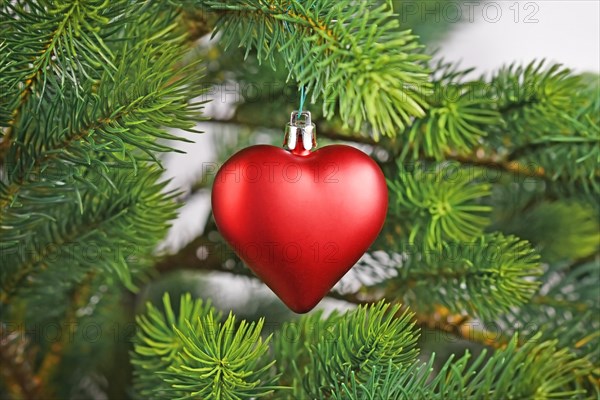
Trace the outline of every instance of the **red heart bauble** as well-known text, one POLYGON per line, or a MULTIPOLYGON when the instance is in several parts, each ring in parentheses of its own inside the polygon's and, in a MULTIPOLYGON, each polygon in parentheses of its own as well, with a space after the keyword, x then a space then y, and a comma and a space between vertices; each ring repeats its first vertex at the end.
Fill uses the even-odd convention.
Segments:
POLYGON ((245 149, 232 156, 220 169, 215 178, 212 194, 213 213, 218 229, 237 254, 259 278, 269 286, 291 310, 301 314, 311 310, 360 258, 377 237, 384 223, 388 202, 386 181, 378 165, 366 154, 350 146, 340 145, 327 146, 313 152, 295 153, 274 146, 256 145, 245 149))

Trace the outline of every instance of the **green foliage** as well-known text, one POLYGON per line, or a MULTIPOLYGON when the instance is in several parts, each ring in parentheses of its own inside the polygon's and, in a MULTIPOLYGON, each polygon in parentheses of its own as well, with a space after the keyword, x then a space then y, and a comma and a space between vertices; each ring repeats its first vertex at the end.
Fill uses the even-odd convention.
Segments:
POLYGON ((49 208, 46 203, 44 215, 40 213, 33 217, 39 219, 33 232, 27 229, 17 229, 20 217, 7 214, 5 221, 9 226, 16 226, 6 232, 1 247, 4 265, 0 272, 0 279, 4 293, 10 297, 18 290, 26 290, 25 296, 34 296, 36 291, 42 290, 46 296, 44 308, 34 310, 38 313, 48 307, 53 307, 44 288, 49 288, 55 293, 67 289, 81 281, 82 277, 91 272, 100 272, 117 277, 128 287, 133 287, 132 275, 136 275, 148 267, 154 247, 166 232, 169 222, 175 215, 176 205, 172 200, 172 194, 163 192, 166 182, 159 182, 161 170, 148 167, 138 171, 114 170, 103 176, 89 174, 85 177, 91 182, 97 181, 94 188, 79 190, 79 204, 66 202, 49 208))
POLYGON ((490 195, 490 185, 478 179, 483 171, 470 168, 463 168, 457 163, 432 165, 422 164, 404 164, 398 163, 399 177, 389 182, 390 194, 390 213, 411 231, 408 239, 410 243, 422 243, 426 249, 439 249, 444 241, 451 240, 468 242, 479 236, 489 222, 486 215, 491 211, 490 207, 482 203, 481 199, 490 195))
POLYGON ((210 305, 198 300, 192 300, 190 295, 182 296, 179 307, 179 316, 175 317, 168 294, 163 297, 164 307, 164 314, 149 304, 147 316, 138 317, 139 332, 136 337, 133 356, 133 363, 136 367, 136 389, 142 396, 157 399, 237 399, 263 397, 271 393, 277 387, 273 385, 277 378, 271 369, 275 361, 270 359, 267 353, 271 336, 263 340, 260 336, 264 321, 248 323, 242 320, 237 326, 235 318, 231 313, 223 323, 219 322, 220 317, 210 305))
POLYGON ((97 80, 85 80, 79 88, 57 81, 45 83, 44 94, 52 97, 53 101, 36 102, 26 101, 18 112, 28 115, 27 119, 20 118, 14 127, 14 143, 7 156, 7 176, 10 184, 14 186, 13 197, 21 183, 28 180, 30 174, 44 170, 49 162, 59 161, 65 170, 80 165, 107 170, 109 167, 136 168, 135 160, 156 159, 152 152, 172 150, 163 144, 157 143, 156 139, 178 139, 165 130, 165 126, 182 129, 193 130, 201 104, 188 104, 189 100, 201 92, 198 79, 191 74, 193 63, 184 67, 182 77, 173 77, 170 71, 182 57, 181 49, 174 47, 170 52, 144 41, 130 49, 125 43, 115 56, 116 70, 108 72, 102 71, 97 80), (32 159, 37 161, 35 170, 31 164, 32 159), (157 71, 166 71, 160 75, 157 71))
POLYGON ((432 313, 439 304, 445 306, 453 313, 473 315, 491 321, 500 314, 527 303, 537 290, 539 283, 535 278, 541 274, 539 256, 527 241, 497 233, 484 235, 470 242, 443 242, 440 249, 434 251, 421 248, 417 245, 400 243, 390 246, 395 251, 383 260, 376 254, 369 260, 370 268, 387 270, 388 279, 376 286, 383 286, 388 296, 401 299, 414 310, 424 313, 432 313))
MULTIPOLYGON (((176 128, 193 131, 200 114, 202 104, 190 101, 202 92, 197 62, 187 56, 186 34, 177 23, 180 16, 176 9, 160 2, 50 1, 28 1, 0 2, 0 153, 0 273, 2 311, 2 323, 16 329, 22 325, 33 336, 28 354, 36 354, 32 379, 44 385, 42 393, 23 396, 62 398, 91 397, 108 390, 101 374, 102 363, 115 362, 114 354, 127 354, 122 341, 111 340, 111 327, 122 326, 128 314, 114 315, 116 310, 125 310, 119 300, 124 286, 134 290, 147 278, 156 256, 156 246, 166 233, 178 207, 158 165, 158 153, 173 150, 167 141, 177 139, 167 129, 176 128), (60 327, 56 341, 37 340, 48 326, 60 327), (92 342, 84 336, 90 324, 103 332, 100 339, 92 342)), ((108 377, 114 368, 103 372, 108 377)), ((114 396, 123 397, 122 390, 114 396)), ((127 366, 126 357, 120 363, 127 366)))
POLYGON ((426 364, 415 363, 407 370, 388 370, 389 379, 381 383, 378 376, 383 370, 375 371, 371 378, 363 382, 355 380, 349 385, 342 384, 332 398, 348 400, 427 399, 498 399, 530 399, 579 398, 584 392, 570 386, 575 386, 577 378, 591 370, 592 365, 585 360, 579 359, 566 349, 558 347, 556 341, 541 341, 538 335, 518 348, 518 337, 514 336, 509 345, 504 349, 496 351, 490 358, 486 358, 486 350, 472 362, 468 354, 455 361, 452 356, 437 373, 433 373, 433 358, 426 364))
POLYGON ((415 347, 418 335, 414 330, 414 322, 411 322, 412 315, 398 305, 390 305, 382 302, 369 306, 362 306, 343 315, 335 313, 324 319, 321 313, 303 317, 297 322, 285 324, 275 336, 275 344, 276 354, 283 362, 279 367, 283 374, 284 381, 292 384, 295 391, 294 395, 299 398, 327 398, 335 392, 335 388, 345 380, 351 372, 360 380, 371 375, 378 368, 392 363, 398 368, 410 365, 416 358, 418 353, 415 347))
POLYGON ((163 298, 163 312, 148 302, 146 314, 136 317, 139 328, 136 335, 134 347, 135 352, 132 362, 135 367, 135 388, 142 396, 156 398, 172 398, 170 387, 165 384, 164 377, 161 373, 166 371, 177 362, 181 362, 180 355, 183 349, 183 340, 174 332, 175 328, 184 329, 187 323, 194 322, 194 328, 200 328, 201 318, 205 318, 208 314, 216 312, 209 303, 205 303, 200 300, 193 300, 189 294, 181 297, 178 307, 179 311, 176 317, 169 295, 165 294, 163 298))
POLYGON ((593 204, 597 204, 596 198, 600 192, 600 150, 598 144, 600 140, 600 100, 597 81, 586 85, 584 79, 586 75, 574 75, 567 69, 555 64, 542 71, 542 63, 532 63, 525 68, 512 66, 501 71, 492 81, 499 91, 499 106, 506 124, 506 129, 496 137, 501 139, 509 152, 507 159, 537 168, 541 168, 547 176, 549 190, 555 198, 576 197, 593 204))
POLYGON ((214 1, 203 2, 210 10, 219 10, 221 14, 216 30, 222 32, 227 47, 235 43, 247 49, 246 55, 255 48, 258 58, 274 63, 275 58, 283 58, 294 78, 312 94, 312 101, 322 100, 325 117, 337 115, 356 130, 361 130, 364 121, 369 123, 375 137, 381 134, 393 136, 410 122, 412 117, 423 117, 426 104, 420 93, 428 86, 428 72, 423 62, 428 58, 419 51, 420 47, 413 34, 398 29, 398 20, 388 4, 372 4, 365 2, 321 0, 301 1, 279 1, 267 3, 261 0, 238 0, 226 2, 214 1))
MULTIPOLYGON (((46 85, 55 81, 65 84, 79 86, 81 77, 94 79, 102 71, 113 72, 116 68, 114 64, 115 57, 107 44, 115 30, 122 29, 127 21, 121 17, 127 3, 126 1, 114 1, 109 4, 99 1, 75 2, 38 0, 40 1, 25 1, 3 2, 0 6, 2 41, 6 48, 1 59, 4 68, 1 86, 9 92, 4 92, 1 105, 4 116, 11 114, 6 111, 18 108, 23 96, 33 95, 38 98, 37 105, 41 105, 46 92, 46 85), (51 73, 42 73, 48 69, 51 73)), ((8 126, 9 119, 5 117, 0 122, 4 126, 8 126)))
POLYGON ((556 135, 571 133, 573 115, 578 113, 585 104, 585 99, 581 94, 584 88, 581 82, 581 78, 559 64, 552 64, 547 67, 544 61, 537 61, 524 66, 513 64, 499 70, 491 79, 491 85, 494 89, 498 97, 497 101, 498 107, 506 123, 504 139, 509 139, 512 146, 520 146, 545 134, 556 135))
POLYGON ((157 159, 155 152, 170 151, 170 146, 158 142, 177 138, 167 132, 166 127, 193 130, 202 104, 189 102, 201 92, 197 75, 192 75, 193 63, 182 64, 178 72, 173 67, 183 62, 185 34, 178 30, 174 10, 149 3, 139 7, 126 2, 108 4, 92 1, 84 3, 42 2, 3 2, 0 10, 3 28, 0 40, 6 48, 2 65, 6 73, 0 77, 0 85, 8 91, 2 98, 2 115, 10 115, 0 150, 2 165, 0 178, 0 222, 3 238, 0 249, 7 266, 1 273, 3 296, 10 296, 26 279, 31 289, 57 282, 56 288, 67 288, 77 282, 89 271, 102 268, 118 275, 128 287, 133 288, 131 276, 148 267, 155 246, 165 233, 174 214, 173 194, 164 192, 165 182, 160 183, 160 171, 153 164, 157 159), (98 255, 89 256, 89 247, 93 244, 98 255), (137 41, 124 40, 134 33, 137 41))
MULTIPOLYGON (((488 357, 485 351, 472 361, 469 353, 455 361, 452 356, 436 373, 433 369, 434 356, 424 364, 417 359, 416 332, 409 313, 401 310, 401 306, 381 302, 342 314, 334 313, 326 318, 320 313, 302 317, 299 321, 285 324, 275 333, 274 346, 282 381, 292 385, 294 398, 373 399, 514 398, 570 398, 582 393, 578 379, 592 372, 593 364, 559 345, 558 340, 545 340, 538 334, 524 341, 515 335, 507 346, 488 357)), ((265 372, 275 363, 264 360, 267 344, 259 339, 262 323, 234 326, 231 314, 223 325, 215 322, 218 318, 210 306, 186 296, 182 297, 179 315, 174 314, 166 294, 164 313, 149 305, 147 316, 138 317, 139 330, 136 339, 134 358, 136 369, 137 388, 143 396, 155 398, 247 398, 267 394, 267 390, 276 390, 275 396, 287 396, 287 387, 266 386, 277 381, 277 376, 265 372), (231 386, 240 385, 237 391, 229 392, 224 388, 215 389, 221 375, 226 376, 242 366, 248 368, 242 378, 264 374, 273 380, 250 388, 234 374, 227 381, 231 386)))
MULTIPOLYGON (((407 2, 335 0, 207 0, 177 1, 18 0, 0 2, 0 302, 0 361, 4 366, 0 387, 1 398, 55 398, 250 399, 257 398, 364 399, 513 399, 585 398, 599 394, 600 269, 598 265, 600 172, 600 82, 596 74, 575 74, 557 64, 508 65, 490 77, 470 78, 473 71, 442 62, 432 63, 410 28, 427 33, 439 29, 391 10, 406 11, 407 2), (322 111, 313 112, 322 136, 359 143, 379 161, 390 185, 389 217, 380 239, 354 271, 366 272, 357 291, 336 296, 357 303, 386 299, 340 314, 314 313, 278 327, 271 336, 264 335, 265 321, 238 321, 231 312, 225 319, 211 305, 186 295, 174 306, 165 294, 162 309, 150 305, 137 319, 133 348, 122 328, 131 325, 137 299, 133 293, 151 277, 160 280, 157 248, 179 206, 162 175, 161 160, 179 138, 172 129, 194 132, 203 108, 203 67, 214 81, 254 84, 267 80, 276 87, 235 110, 236 122, 242 122, 247 146, 280 122, 299 96, 289 92, 304 87, 322 111), (463 319, 500 332, 511 341, 481 340, 495 348, 474 358, 452 356, 437 367, 425 341, 417 347, 417 324, 433 329, 463 319), (48 340, 43 329, 56 326, 64 329, 56 340, 48 340), (216 41, 195 40, 205 33, 219 34, 216 41), (90 326, 102 333, 96 341, 88 337, 90 326), (128 377, 132 363, 134 396, 128 377), (418 313, 414 317, 400 301, 418 313)), ((170 269, 200 266, 201 270, 222 269, 241 275, 249 274, 230 252, 200 254, 221 239, 205 231, 206 240, 193 240, 170 269)), ((407 5, 433 9, 432 18, 439 17, 444 1, 421 0, 407 5)), ((223 156, 233 150, 219 137, 215 147, 223 156)), ((449 353, 463 353, 456 344, 444 345, 449 353)), ((451 331, 469 341, 460 325, 451 331)))
POLYGON ((444 159, 446 153, 452 152, 467 153, 481 144, 482 138, 486 137, 491 127, 502 125, 502 120, 500 114, 494 107, 494 102, 490 95, 486 82, 482 80, 469 81, 464 79, 465 75, 472 73, 472 69, 458 70, 456 66, 440 61, 433 70, 441 76, 434 80, 434 85, 431 94, 425 98, 431 106, 425 117, 414 121, 409 130, 407 139, 410 145, 404 147, 400 158, 404 158, 412 149, 412 158, 417 159, 421 152, 425 155, 440 160, 444 159))
POLYGON ((442 160, 450 156, 470 154, 465 160, 475 163, 479 161, 490 166, 517 162, 548 185, 548 192, 555 198, 579 198, 596 205, 594 200, 600 193, 600 146, 600 104, 597 80, 586 87, 585 79, 592 80, 585 74, 577 75, 558 64, 547 65, 543 60, 523 66, 513 64, 501 69, 489 79, 466 80, 464 76, 473 70, 459 70, 457 66, 441 61, 431 70, 435 71, 433 91, 424 99, 431 105, 424 118, 416 119, 406 131, 407 136, 398 157, 405 162, 425 157, 442 160))
MULTIPOLYGON (((600 361, 600 353, 597 343, 600 327, 600 293, 598 289, 598 282, 600 278, 599 260, 597 259, 575 265, 553 264, 547 268, 540 280, 546 282, 533 297, 530 302, 500 317, 497 323, 509 331, 521 330, 532 336, 541 330, 544 340, 556 339, 561 347, 569 348, 572 352, 582 359, 587 359, 596 366, 600 361)), ((600 371, 594 370, 595 378, 590 377, 589 384, 600 377, 600 371)))

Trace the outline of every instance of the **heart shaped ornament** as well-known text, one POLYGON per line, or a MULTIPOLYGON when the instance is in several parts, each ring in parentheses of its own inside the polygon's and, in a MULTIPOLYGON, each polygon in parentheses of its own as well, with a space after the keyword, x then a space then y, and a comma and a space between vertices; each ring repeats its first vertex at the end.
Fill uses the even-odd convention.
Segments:
POLYGON ((377 237, 385 221, 388 199, 386 181, 379 167, 369 156, 357 149, 344 145, 331 145, 312 152, 316 145, 315 130, 308 112, 294 112, 286 130, 285 149, 268 145, 257 145, 241 150, 224 163, 216 175, 212 192, 212 206, 216 225, 224 238, 243 261, 295 313, 309 312, 355 264, 377 237))

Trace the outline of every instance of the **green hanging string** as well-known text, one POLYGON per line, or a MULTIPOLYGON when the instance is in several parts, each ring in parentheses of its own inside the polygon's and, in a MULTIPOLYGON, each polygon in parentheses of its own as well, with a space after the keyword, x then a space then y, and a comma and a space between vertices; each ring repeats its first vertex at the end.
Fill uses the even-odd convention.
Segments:
POLYGON ((301 114, 303 110, 304 104, 306 99, 306 95, 304 86, 301 86, 301 95, 299 109, 299 114, 301 114))

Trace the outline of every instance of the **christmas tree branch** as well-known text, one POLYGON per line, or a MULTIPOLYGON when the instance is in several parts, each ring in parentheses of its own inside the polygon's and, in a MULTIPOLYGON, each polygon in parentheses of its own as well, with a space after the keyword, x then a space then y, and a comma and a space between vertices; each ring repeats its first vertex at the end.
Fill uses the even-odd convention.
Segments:
POLYGON ((470 165, 509 173, 519 177, 538 178, 544 180, 548 180, 550 179, 545 172, 544 169, 538 166, 527 166, 507 158, 499 158, 493 155, 485 157, 481 157, 477 155, 478 150, 476 148, 472 153, 465 155, 458 155, 446 154, 445 159, 452 161, 457 161, 464 165, 470 165))
MULTIPOLYGON (((77 132, 71 132, 65 136, 61 143, 60 143, 45 155, 40 157, 36 158, 34 168, 38 168, 42 163, 46 163, 60 157, 60 152, 56 150, 67 150, 69 145, 77 142, 96 130, 106 128, 126 115, 126 111, 122 111, 111 117, 106 116, 101 117, 89 125, 81 127, 77 132)), ((9 208, 15 197, 19 192, 25 183, 26 175, 23 171, 15 177, 6 187, 4 195, 0 197, 0 210, 4 210, 0 215, 0 223, 2 220, 2 215, 8 215, 7 209, 9 208)))
POLYGON ((32 95, 34 87, 38 80, 42 76, 42 72, 53 62, 53 58, 48 56, 48 53, 53 51, 58 38, 63 34, 69 20, 72 16, 73 10, 77 7, 77 3, 74 3, 70 6, 69 11, 65 12, 62 20, 56 28, 51 34, 41 51, 30 63, 34 68, 27 76, 23 88, 18 96, 19 100, 17 107, 13 110, 12 119, 0 143, 0 163, 2 163, 11 145, 12 138, 15 127, 18 123, 20 116, 23 112, 24 106, 32 95))
POLYGON ((235 18, 240 19, 245 18, 258 19, 268 19, 273 18, 277 20, 299 25, 298 28, 294 27, 294 29, 305 28, 309 28, 322 37, 324 41, 339 43, 341 38, 336 34, 325 19, 319 17, 318 15, 306 13, 304 14, 292 11, 294 5, 291 1, 287 6, 284 2, 274 3, 267 5, 263 4, 259 1, 252 4, 242 4, 240 1, 238 5, 230 5, 235 2, 230 2, 226 5, 217 1, 209 2, 211 9, 218 10, 223 18, 235 18))
POLYGON ((216 32, 222 32, 226 49, 234 43, 246 48, 246 56, 255 48, 258 60, 265 59, 274 64, 276 59, 281 60, 288 66, 290 74, 312 94, 312 100, 323 98, 325 116, 329 118, 338 114, 346 124, 359 127, 368 121, 375 135, 394 135, 399 127, 404 127, 415 116, 423 116, 427 105, 420 92, 429 86, 429 73, 423 62, 429 58, 421 51, 415 35, 400 29, 399 23, 389 4, 373 4, 366 2, 318 0, 309 5, 296 0, 265 3, 261 0, 205 1, 208 9, 220 11, 222 15, 216 26, 216 32), (362 82, 353 86, 348 82, 362 82))
MULTIPOLYGON (((62 193, 65 201, 73 200, 73 193, 67 193, 72 187, 73 174, 81 173, 75 167, 106 169, 117 166, 136 169, 135 161, 151 159, 157 160, 153 152, 170 151, 174 150, 159 143, 157 138, 175 140, 179 139, 166 132, 165 126, 192 131, 198 118, 202 103, 192 103, 191 99, 203 93, 199 83, 199 74, 189 72, 197 66, 194 60, 181 66, 181 60, 187 48, 182 41, 183 37, 175 21, 178 14, 171 13, 160 21, 162 37, 143 40, 133 47, 118 41, 120 47, 109 50, 103 42, 102 35, 93 34, 93 39, 86 42, 88 46, 97 42, 98 48, 86 61, 102 58, 102 62, 89 68, 99 69, 92 72, 78 65, 75 69, 86 76, 75 88, 59 80, 44 78, 43 93, 50 99, 40 99, 40 105, 24 103, 29 119, 27 124, 10 123, 16 143, 9 149, 4 167, 7 182, 3 182, 0 198, 0 219, 4 220, 12 213, 23 213, 33 210, 35 201, 44 201, 49 188, 62 193), (55 176, 45 176, 49 163, 60 172, 70 174, 51 181, 55 176), (176 41, 176 46, 153 46, 153 41, 176 41), (30 183, 29 175, 40 174, 38 181, 30 183), (102 152, 104 157, 89 156, 93 152, 102 152), (40 182, 47 186, 40 191, 40 182), (72 181, 65 186, 65 179, 72 181), (20 191, 28 192, 19 196, 20 191)), ((78 10, 80 18, 98 18, 108 25, 104 27, 111 33, 120 24, 125 24, 128 18, 108 18, 123 15, 125 3, 119 1, 109 7, 105 5, 93 10, 78 10)), ((70 43, 62 43, 55 56, 58 61, 76 38, 70 36, 60 39, 70 43)), ((159 5, 146 4, 133 12, 142 14, 158 12, 159 5)), ((71 64, 82 61, 70 59, 60 64, 59 72, 69 73, 71 64)), ((137 30, 136 24, 128 24, 127 29, 137 30)), ((22 18, 35 18, 40 16, 25 14, 22 18)), ((128 34, 137 35, 138 31, 128 34)))
MULTIPOLYGON (((447 333, 459 338, 498 349, 502 348, 510 341, 511 336, 502 332, 492 331, 485 328, 484 324, 467 315, 452 314, 448 309, 442 306, 437 306, 434 312, 428 314, 422 313, 415 313, 414 316, 417 326, 447 333)), ((379 292, 374 297, 362 291, 355 293, 346 293, 342 294, 332 290, 327 296, 331 298, 344 301, 352 304, 361 305, 375 304, 382 299, 392 299, 395 297, 391 293, 379 292)))
POLYGON ((0 302, 4 304, 8 304, 13 296, 22 286, 26 278, 37 269, 49 269, 46 260, 53 259, 55 255, 59 254, 62 250, 61 245, 70 244, 81 238, 88 236, 94 232, 101 232, 103 226, 113 224, 114 220, 126 214, 127 208, 122 206, 122 208, 112 209, 113 213, 109 215, 94 215, 95 219, 89 220, 84 224, 71 224, 69 230, 65 232, 59 237, 55 237, 51 246, 38 246, 32 251, 27 252, 28 258, 21 259, 21 264, 15 270, 15 274, 3 284, 3 290, 0 294, 0 302))
POLYGON ((451 399, 527 399, 539 397, 544 399, 555 398, 578 398, 586 395, 586 390, 581 387, 582 378, 592 372, 595 366, 587 360, 579 358, 555 341, 544 339, 538 334, 521 343, 519 335, 514 335, 506 346, 491 353, 485 349, 476 357, 472 357, 469 351, 462 357, 450 356, 441 367, 433 367, 435 357, 429 357, 429 361, 422 363, 418 362, 406 369, 394 369, 390 366, 376 371, 369 379, 360 380, 352 378, 349 384, 336 387, 334 400, 361 400, 366 398, 399 399, 409 398, 438 400, 451 399), (389 383, 380 384, 383 376, 389 383))
POLYGON ((35 272, 40 275, 39 279, 31 279, 39 285, 44 273, 47 279, 59 280, 62 286, 67 282, 75 284, 85 273, 103 268, 107 273, 116 274, 127 287, 134 288, 131 280, 132 270, 139 268, 134 262, 142 264, 166 230, 168 220, 175 215, 176 206, 172 200, 173 194, 163 192, 166 182, 159 181, 162 170, 149 167, 139 170, 133 181, 130 172, 116 169, 104 177, 88 176, 88 179, 97 181, 95 188, 81 191, 82 210, 75 204, 65 203, 53 208, 48 216, 51 222, 37 226, 33 238, 17 245, 10 251, 6 251, 6 264, 11 267, 2 270, 3 290, 0 296, 5 304, 23 286, 23 282, 35 272), (91 245, 98 252, 98 257, 89 257, 86 253, 91 245), (102 202, 93 201, 98 193, 102 193, 102 202), (71 270, 65 267, 74 264, 78 268, 71 270), (68 218, 58 218, 67 214, 68 218), (131 260, 133 254, 137 259, 131 260))
MULTIPOLYGON (((508 173, 523 177, 539 178, 545 180, 550 179, 542 168, 538 167, 526 166, 510 158, 494 154, 488 154, 484 157, 479 155, 480 150, 477 148, 466 154, 456 154, 449 152, 444 155, 444 160, 456 161, 462 164, 476 166, 508 173)), ((317 136, 321 136, 328 139, 365 144, 384 148, 392 148, 398 146, 397 139, 380 138, 380 140, 376 140, 370 136, 366 136, 359 133, 352 133, 346 132, 323 120, 322 123, 317 122, 317 136)), ((284 126, 268 125, 263 121, 242 119, 236 114, 231 118, 226 119, 214 117, 204 122, 208 123, 240 125, 257 129, 262 128, 276 129, 279 128, 284 129, 284 126)), ((419 159, 432 162, 437 161, 432 157, 421 154, 419 159)))
MULTIPOLYGON (((162 275, 184 269, 207 272, 223 272, 251 277, 255 277, 240 261, 232 268, 225 266, 226 261, 235 257, 234 253, 224 243, 216 243, 209 239, 208 235, 201 235, 176 253, 165 257, 154 266, 162 275), (197 255, 199 248, 203 248, 207 257, 200 260, 197 255)), ((455 315, 451 314, 446 308, 439 306, 433 314, 417 313, 415 317, 420 327, 438 330, 474 342, 497 348, 500 348, 507 343, 510 337, 497 332, 489 331, 482 327, 480 323, 467 316, 455 315)), ((355 293, 348 293, 342 294, 332 290, 327 296, 334 299, 342 300, 355 305, 373 304, 385 298, 392 299, 397 298, 397 291, 381 292, 378 288, 371 293, 362 291, 355 293)))
MULTIPOLYGON (((177 86, 187 83, 180 81, 181 77, 175 76, 148 93, 140 93, 138 97, 133 97, 134 93, 130 93, 128 98, 123 98, 111 105, 111 107, 102 109, 102 114, 79 126, 73 124, 70 131, 63 135, 60 141, 51 147, 43 149, 41 153, 35 159, 35 167, 59 158, 66 152, 72 151, 72 145, 79 145, 81 140, 93 134, 100 137, 99 132, 111 132, 117 140, 119 135, 132 135, 136 134, 133 127, 118 133, 117 129, 122 126, 133 125, 133 120, 140 118, 150 109, 155 113, 170 106, 171 102, 163 103, 161 96, 168 96, 177 86)), ((8 187, 7 192, 13 195, 0 198, 0 208, 5 208, 11 202, 12 198, 18 191, 18 186, 22 184, 26 177, 24 172, 17 175, 15 179, 8 187)), ((124 137, 120 140, 136 143, 141 149, 145 143, 137 143, 131 138, 124 137)), ((20 160, 16 156, 13 162, 17 163, 20 160)), ((168 138, 177 139, 168 135, 163 135, 168 138)))
MULTIPOLYGON (((46 101, 53 96, 51 87, 56 83, 54 76, 64 85, 66 77, 77 92, 84 92, 83 83, 95 79, 98 71, 104 70, 111 74, 117 69, 113 64, 114 55, 106 42, 111 40, 116 28, 121 28, 128 22, 128 18, 121 18, 126 9, 124 0, 115 0, 109 4, 74 2, 70 3, 29 1, 25 2, 3 2, 0 6, 0 14, 2 18, 3 42, 8 45, 3 53, 7 68, 2 78, 3 87, 8 88, 9 93, 3 93, 8 99, 6 104, 11 115, 8 122, 8 127, 0 144, 0 161, 6 160, 13 144, 22 144, 18 130, 28 123, 21 124, 21 116, 39 112, 46 101), (40 100, 36 104, 32 104, 32 95, 40 100)), ((14 150, 18 155, 23 149, 19 146, 14 150)), ((144 7, 137 7, 135 12, 143 12, 144 7)))
POLYGON ((265 319, 254 322, 240 321, 230 312, 226 319, 209 304, 199 299, 192 299, 190 294, 183 295, 178 302, 178 313, 172 308, 170 296, 166 292, 163 298, 164 312, 149 303, 146 314, 137 316, 138 327, 134 341, 133 363, 134 367, 134 387, 145 398, 167 400, 178 398, 212 398, 216 392, 222 394, 222 398, 233 399, 257 398, 269 395, 276 389, 285 389, 277 385, 278 376, 272 368, 276 362, 269 351, 270 336, 266 338, 260 336, 265 319))

